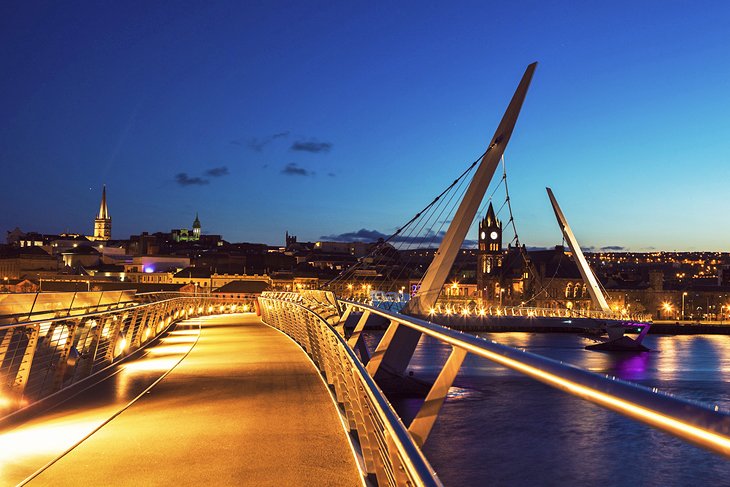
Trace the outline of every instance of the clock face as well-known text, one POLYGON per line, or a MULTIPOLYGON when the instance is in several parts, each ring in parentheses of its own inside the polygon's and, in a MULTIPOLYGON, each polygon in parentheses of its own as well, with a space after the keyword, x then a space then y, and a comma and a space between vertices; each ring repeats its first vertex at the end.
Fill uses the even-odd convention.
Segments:
POLYGON ((490 238, 493 240, 496 240, 498 237, 498 233, 496 231, 492 231, 490 234, 490 238))
POLYGON ((481 238, 482 240, 486 238, 486 234, 483 230, 481 233, 481 238))

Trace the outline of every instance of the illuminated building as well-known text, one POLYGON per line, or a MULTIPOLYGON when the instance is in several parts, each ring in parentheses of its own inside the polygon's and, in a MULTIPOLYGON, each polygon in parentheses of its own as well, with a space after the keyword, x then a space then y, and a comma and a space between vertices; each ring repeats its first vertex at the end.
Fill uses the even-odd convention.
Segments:
POLYGON ((502 223, 496 217, 491 201, 486 215, 479 223, 477 267, 477 293, 480 298, 485 298, 487 291, 487 279, 497 277, 501 270, 503 261, 502 242, 502 223))
POLYGON ((188 229, 173 229, 171 232, 172 239, 176 242, 184 242, 199 241, 201 238, 201 225, 197 212, 193 225, 192 230, 188 229))
POLYGON ((111 218, 108 211, 106 196, 105 184, 102 193, 102 197, 99 211, 97 217, 94 222, 94 235, 92 239, 93 240, 107 241, 111 239, 111 218))

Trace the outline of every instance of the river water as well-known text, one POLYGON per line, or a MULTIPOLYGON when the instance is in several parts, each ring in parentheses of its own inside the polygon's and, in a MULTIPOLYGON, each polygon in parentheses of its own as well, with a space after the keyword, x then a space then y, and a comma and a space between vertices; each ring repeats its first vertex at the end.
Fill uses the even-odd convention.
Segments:
MULTIPOLYGON (((730 485, 730 461, 646 426, 550 387, 478 357, 468 355, 423 451, 447 486, 637 486, 730 485)), ((585 350, 587 339, 572 334, 498 333, 479 333, 483 337, 562 361, 596 372, 609 374, 682 397, 701 401, 730 410, 730 336, 707 335, 681 336, 648 335, 643 342, 654 352, 632 353, 605 353, 585 350)), ((435 378, 450 349, 427 337, 422 339, 409 367, 415 377, 435 378)), ((392 397, 391 401, 403 418, 412 418, 420 405, 420 398, 392 397)))

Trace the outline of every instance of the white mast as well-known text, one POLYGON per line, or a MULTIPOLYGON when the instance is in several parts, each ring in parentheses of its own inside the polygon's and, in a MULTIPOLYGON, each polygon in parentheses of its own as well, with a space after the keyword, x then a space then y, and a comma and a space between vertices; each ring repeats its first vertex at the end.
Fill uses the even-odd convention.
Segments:
POLYGON ((568 223, 557 202, 551 189, 548 187, 546 189, 561 230, 572 252, 574 259, 577 264, 583 280, 588 286, 588 290, 595 306, 606 313, 610 313, 611 310, 594 274, 587 262, 581 249, 568 223))
POLYGON ((426 315, 437 300, 480 205, 510 138, 537 64, 532 62, 527 68, 477 169, 458 209, 421 283, 419 291, 407 305, 403 312, 421 315, 426 315))

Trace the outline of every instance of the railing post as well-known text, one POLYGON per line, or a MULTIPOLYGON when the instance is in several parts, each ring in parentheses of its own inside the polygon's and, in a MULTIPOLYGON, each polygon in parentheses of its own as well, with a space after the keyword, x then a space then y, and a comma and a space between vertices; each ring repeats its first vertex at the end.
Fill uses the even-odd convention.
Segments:
POLYGON ((40 330, 40 323, 26 327, 25 329, 28 334, 28 342, 14 382, 12 386, 12 390, 18 399, 22 398, 31 370, 33 360, 37 346, 40 330))
POLYGON ((91 374, 96 357, 101 336, 104 325, 104 319, 94 320, 95 322, 94 328, 89 331, 92 335, 91 342, 88 350, 79 350, 82 354, 82 358, 84 365, 80 373, 82 378, 91 374))
POLYGON ((8 351, 10 343, 14 334, 15 328, 7 328, 4 333, 2 341, 0 343, 0 367, 4 361, 6 355, 8 351))
POLYGON ((109 362, 113 362, 115 358, 116 346, 120 336, 121 323, 121 319, 115 316, 110 319, 112 319, 112 323, 110 327, 110 333, 108 349, 106 353, 105 359, 109 362))
POLYGON ((69 356, 73 345, 78 324, 81 320, 75 320, 72 322, 65 325, 67 329, 67 335, 57 362, 56 363, 56 368, 52 390, 54 392, 61 390, 68 365, 69 356))

